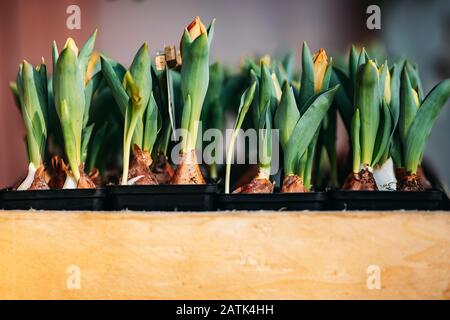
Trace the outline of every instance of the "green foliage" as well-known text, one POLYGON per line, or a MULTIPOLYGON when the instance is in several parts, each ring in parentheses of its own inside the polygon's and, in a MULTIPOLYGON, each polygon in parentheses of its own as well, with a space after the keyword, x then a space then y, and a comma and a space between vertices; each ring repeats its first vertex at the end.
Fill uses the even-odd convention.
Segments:
POLYGON ((301 173, 300 172, 302 168, 297 167, 299 162, 311 143, 321 125, 322 121, 331 105, 335 94, 338 89, 338 85, 332 88, 324 91, 318 95, 304 114, 300 118, 297 122, 293 130, 290 138, 286 147, 284 162, 285 175, 301 173))
POLYGON ((102 69, 105 78, 124 117, 123 150, 123 161, 122 184, 127 184, 130 155, 132 144, 135 144, 143 150, 151 153, 156 140, 156 136, 160 129, 160 125, 157 105, 152 90, 152 83, 151 64, 147 45, 145 42, 137 52, 129 69, 125 73, 123 79, 120 78, 124 69, 105 57, 101 57, 102 69))
POLYGON ((100 62, 97 56, 93 52, 97 32, 95 31, 87 41, 79 53, 75 43, 72 39, 68 39, 62 52, 58 54, 56 43, 53 41, 52 51, 54 70, 52 86, 53 99, 64 141, 64 150, 71 170, 76 180, 80 178, 79 168, 86 160, 88 152, 88 148, 94 127, 89 118, 91 110, 92 99, 101 81, 100 62))
POLYGON ((255 95, 256 89, 256 82, 253 82, 251 86, 245 90, 241 97, 239 106, 238 113, 234 126, 232 135, 227 149, 226 162, 225 187, 225 193, 229 193, 230 189, 230 184, 231 164, 233 157, 235 143, 242 125, 244 121, 246 115, 251 105, 255 95))
POLYGON ((209 54, 211 42, 213 37, 215 20, 213 20, 206 33, 202 33, 196 38, 193 41, 187 29, 185 29, 181 41, 181 51, 183 59, 183 63, 181 71, 181 82, 182 98, 184 102, 183 108, 187 107, 188 101, 190 101, 188 110, 183 110, 182 117, 182 128, 188 132, 187 142, 183 143, 181 152, 185 153, 191 150, 194 150, 197 142, 198 124, 200 118, 204 100, 207 92, 209 80, 209 54))
POLYGON ((416 173, 424 152, 425 145, 431 132, 433 126, 440 112, 443 108, 450 97, 450 79, 446 79, 434 87, 423 101, 416 114, 410 126, 405 140, 403 140, 404 144, 403 144, 405 160, 405 167, 408 172, 416 173))
POLYGON ((43 164, 48 132, 47 131, 48 116, 47 93, 47 78, 46 67, 43 62, 40 66, 34 67, 26 61, 23 61, 19 67, 16 83, 11 83, 10 88, 12 91, 19 108, 20 108, 26 131, 26 140, 28 161, 38 168, 43 164))

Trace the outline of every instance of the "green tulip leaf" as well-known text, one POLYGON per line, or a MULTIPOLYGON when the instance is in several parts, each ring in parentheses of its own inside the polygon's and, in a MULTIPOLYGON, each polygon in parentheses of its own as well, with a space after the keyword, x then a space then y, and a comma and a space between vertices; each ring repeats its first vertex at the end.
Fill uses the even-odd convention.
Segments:
POLYGON ((288 143, 285 154, 285 174, 289 174, 294 173, 297 162, 306 151, 314 136, 321 125, 323 119, 329 110, 335 94, 339 87, 338 85, 321 93, 318 96, 305 113, 301 117, 296 124, 288 143))
POLYGON ((422 156, 423 155, 426 142, 431 132, 433 126, 441 110, 442 110, 450 96, 450 79, 446 79, 435 86, 425 98, 416 115, 409 129, 404 147, 404 153, 407 171, 414 173, 416 172, 422 156))

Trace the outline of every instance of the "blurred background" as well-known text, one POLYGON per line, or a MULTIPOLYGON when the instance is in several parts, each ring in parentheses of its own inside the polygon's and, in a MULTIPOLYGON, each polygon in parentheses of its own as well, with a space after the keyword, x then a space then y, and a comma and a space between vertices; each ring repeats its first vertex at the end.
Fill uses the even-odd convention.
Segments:
MULTIPOLYGON (((306 40, 313 51, 323 47, 335 58, 346 54, 352 43, 375 47, 381 52, 385 51, 392 58, 407 56, 418 63, 426 93, 439 81, 450 76, 450 0, 421 1, 401 0, 396 1, 334 0, 303 1, 299 0, 73 0, 2 0, 0 4, 0 188, 10 186, 26 173, 27 167, 23 124, 8 87, 8 82, 15 79, 18 66, 23 58, 36 65, 43 56, 47 62, 51 62, 51 41, 55 39, 61 48, 68 36, 73 37, 76 42, 84 42, 94 29, 99 28, 96 48, 128 66, 142 41, 148 41, 150 49, 153 53, 164 48, 164 44, 178 44, 184 27, 198 14, 206 24, 215 16, 217 20, 211 62, 219 60, 237 67, 245 55, 283 52, 289 49, 295 50, 299 66, 300 44, 306 40), (370 4, 377 4, 381 10, 381 30, 369 30, 366 26, 367 15, 366 10, 370 4), (81 30, 70 30, 66 28, 67 7, 74 4, 81 8, 81 30)), ((448 141, 450 134, 450 110, 447 106, 434 128, 427 147, 426 156, 445 182, 450 186, 450 150, 448 141)))

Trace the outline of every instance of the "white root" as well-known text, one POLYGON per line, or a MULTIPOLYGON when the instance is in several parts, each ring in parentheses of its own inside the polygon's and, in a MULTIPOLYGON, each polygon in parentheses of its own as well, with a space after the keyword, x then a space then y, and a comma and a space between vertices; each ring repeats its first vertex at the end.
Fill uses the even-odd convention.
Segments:
POLYGON ((77 182, 75 178, 72 173, 67 172, 66 179, 64 185, 63 184, 63 189, 77 189, 77 182))
POLYGON ((393 162, 390 157, 382 166, 377 166, 373 173, 378 189, 382 191, 395 191, 397 188, 397 180, 395 174, 393 162))
POLYGON ((143 175, 139 175, 141 176, 137 176, 132 178, 128 180, 127 185, 132 185, 136 184, 136 182, 140 180, 140 179, 144 177, 143 175))
POLYGON ((35 174, 37 170, 33 163, 30 163, 28 167, 28 172, 26 177, 17 189, 19 191, 21 191, 28 190, 31 186, 34 180, 35 174))

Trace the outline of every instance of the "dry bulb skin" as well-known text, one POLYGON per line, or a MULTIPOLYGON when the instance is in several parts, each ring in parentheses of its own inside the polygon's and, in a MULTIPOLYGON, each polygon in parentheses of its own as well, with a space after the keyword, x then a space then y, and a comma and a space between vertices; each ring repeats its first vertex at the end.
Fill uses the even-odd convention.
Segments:
POLYGON ((378 191, 377 185, 375 180, 373 174, 367 166, 363 168, 357 173, 353 172, 348 175, 343 187, 343 190, 356 191, 378 191))
POLYGON ((281 193, 299 193, 308 192, 308 191, 305 187, 303 181, 303 179, 297 175, 289 175, 284 178, 283 183, 281 190, 281 193))
POLYGON ((68 169, 68 168, 63 159, 58 156, 53 156, 51 159, 51 172, 50 179, 48 184, 51 190, 52 189, 62 189, 64 185, 66 178, 66 173, 68 169))
POLYGON ((171 180, 171 184, 207 184, 204 178, 198 163, 196 154, 195 150, 192 150, 187 153, 181 155, 180 161, 174 174, 171 180))
POLYGON ((249 194, 258 193, 273 193, 274 185, 271 181, 265 178, 259 178, 257 177, 253 179, 248 183, 236 189, 233 193, 249 194))
POLYGON ((45 169, 43 165, 36 170, 33 181, 31 185, 28 190, 46 190, 50 189, 46 181, 45 176, 45 169))
POLYGON ((421 166, 419 166, 416 174, 414 174, 414 179, 412 174, 408 174, 404 167, 395 167, 395 176, 399 182, 397 188, 400 191, 416 191, 414 190, 405 189, 407 185, 411 186, 416 184, 422 188, 418 190, 432 189, 432 185, 426 177, 421 166), (406 181, 417 180, 417 182, 408 182, 406 181))
POLYGON ((174 171, 166 156, 162 153, 158 153, 156 159, 157 160, 152 163, 151 170, 155 176, 159 184, 169 184, 171 179, 174 175, 174 171))
POLYGON ((92 170, 89 175, 84 172, 84 165, 79 166, 80 177, 77 183, 75 178, 62 158, 58 156, 53 156, 51 160, 51 166, 52 168, 50 178, 48 184, 50 188, 55 190, 60 189, 94 189, 101 186, 101 179, 97 169, 92 170))
POLYGON ((84 172, 84 165, 80 165, 79 168, 80 173, 80 177, 77 184, 77 189, 95 189, 96 187, 95 183, 92 181, 91 177, 84 172))
POLYGON ((398 186, 398 190, 401 191, 423 191, 424 189, 419 176, 418 174, 411 173, 413 174, 408 174, 403 176, 399 181, 398 186))
POLYGON ((95 185, 98 188, 102 186, 102 179, 99 170, 95 168, 93 168, 89 173, 88 175, 90 179, 95 185))
MULTIPOLYGON (((51 160, 51 166, 52 168, 49 182, 48 183, 50 189, 63 189, 70 184, 66 184, 67 180, 73 179, 69 169, 62 158, 58 156, 53 156, 51 160)), ((93 169, 88 175, 84 171, 84 165, 79 165, 80 175, 81 175, 76 187, 81 189, 92 188, 96 188, 101 186, 101 178, 97 169, 93 169)), ((73 181, 72 183, 69 185, 73 185, 73 181)))
POLYGON ((270 168, 260 167, 256 176, 248 183, 236 189, 233 193, 251 194, 258 193, 273 193, 275 182, 270 182, 270 168))
POLYGON ((134 145, 133 148, 131 163, 128 175, 128 184, 143 185, 157 185, 158 181, 154 174, 150 171, 150 167, 152 163, 152 159, 150 153, 142 150, 136 145, 134 145))

